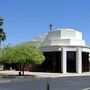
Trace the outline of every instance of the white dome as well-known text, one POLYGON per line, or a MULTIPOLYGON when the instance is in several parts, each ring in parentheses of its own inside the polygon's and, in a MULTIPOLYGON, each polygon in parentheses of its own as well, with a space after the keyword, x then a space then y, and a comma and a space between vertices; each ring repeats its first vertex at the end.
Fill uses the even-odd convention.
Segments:
POLYGON ((70 45, 73 46, 71 45, 78 46, 85 46, 86 45, 84 40, 82 38, 82 33, 76 30, 72 29, 64 28, 66 29, 56 29, 58 30, 48 32, 48 33, 40 46, 51 46, 60 45, 58 46, 63 45, 70 45))

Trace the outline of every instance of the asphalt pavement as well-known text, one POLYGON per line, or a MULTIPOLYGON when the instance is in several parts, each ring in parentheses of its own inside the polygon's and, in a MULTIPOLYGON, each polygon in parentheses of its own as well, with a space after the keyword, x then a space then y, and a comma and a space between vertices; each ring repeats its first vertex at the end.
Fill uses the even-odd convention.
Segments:
POLYGON ((63 77, 49 78, 51 77, 45 78, 47 77, 41 78, 40 77, 38 78, 34 77, 36 78, 29 76, 31 77, 25 78, 2 78, 1 76, 0 81, 4 81, 5 82, 0 83, 0 90, 90 90, 90 76, 75 76, 63 77))

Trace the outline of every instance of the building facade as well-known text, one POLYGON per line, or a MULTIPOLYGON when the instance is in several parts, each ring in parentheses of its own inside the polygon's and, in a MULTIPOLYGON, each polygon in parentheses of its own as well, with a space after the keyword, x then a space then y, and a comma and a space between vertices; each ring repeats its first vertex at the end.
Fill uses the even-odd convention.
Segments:
POLYGON ((65 29, 61 29, 53 30, 45 34, 35 38, 31 41, 31 44, 36 45, 37 45, 44 54, 45 56, 45 61, 42 65, 43 71, 52 72, 60 72, 65 73, 70 72, 74 72, 78 73, 87 72, 89 71, 89 57, 90 49, 87 45, 86 47, 86 43, 82 36, 82 33, 74 29, 63 28, 65 29))

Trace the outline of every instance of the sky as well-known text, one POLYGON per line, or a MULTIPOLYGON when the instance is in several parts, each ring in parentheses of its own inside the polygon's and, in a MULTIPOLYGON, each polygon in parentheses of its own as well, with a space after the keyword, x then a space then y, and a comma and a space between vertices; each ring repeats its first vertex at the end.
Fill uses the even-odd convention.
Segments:
POLYGON ((86 41, 87 45, 90 45, 90 0, 0 0, 0 17, 4 18, 4 27, 3 27, 5 32, 6 32, 7 39, 3 42, 2 41, 2 46, 4 46, 8 44, 12 45, 16 45, 21 43, 29 41, 35 37, 48 32, 49 30, 49 24, 51 24, 53 25, 53 29, 64 28, 73 28, 83 33, 83 37, 86 41))

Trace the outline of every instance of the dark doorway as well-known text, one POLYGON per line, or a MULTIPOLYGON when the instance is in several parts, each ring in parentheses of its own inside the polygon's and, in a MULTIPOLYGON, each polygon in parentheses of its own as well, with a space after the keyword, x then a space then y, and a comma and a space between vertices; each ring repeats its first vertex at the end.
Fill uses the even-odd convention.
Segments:
POLYGON ((76 72, 76 52, 74 51, 67 51, 67 72, 76 72))
POLYGON ((45 60, 45 62, 41 65, 43 66, 43 70, 49 72, 61 72, 61 52, 44 52, 45 60))
POLYGON ((85 52, 82 52, 82 72, 86 72, 89 71, 89 53, 85 52))

